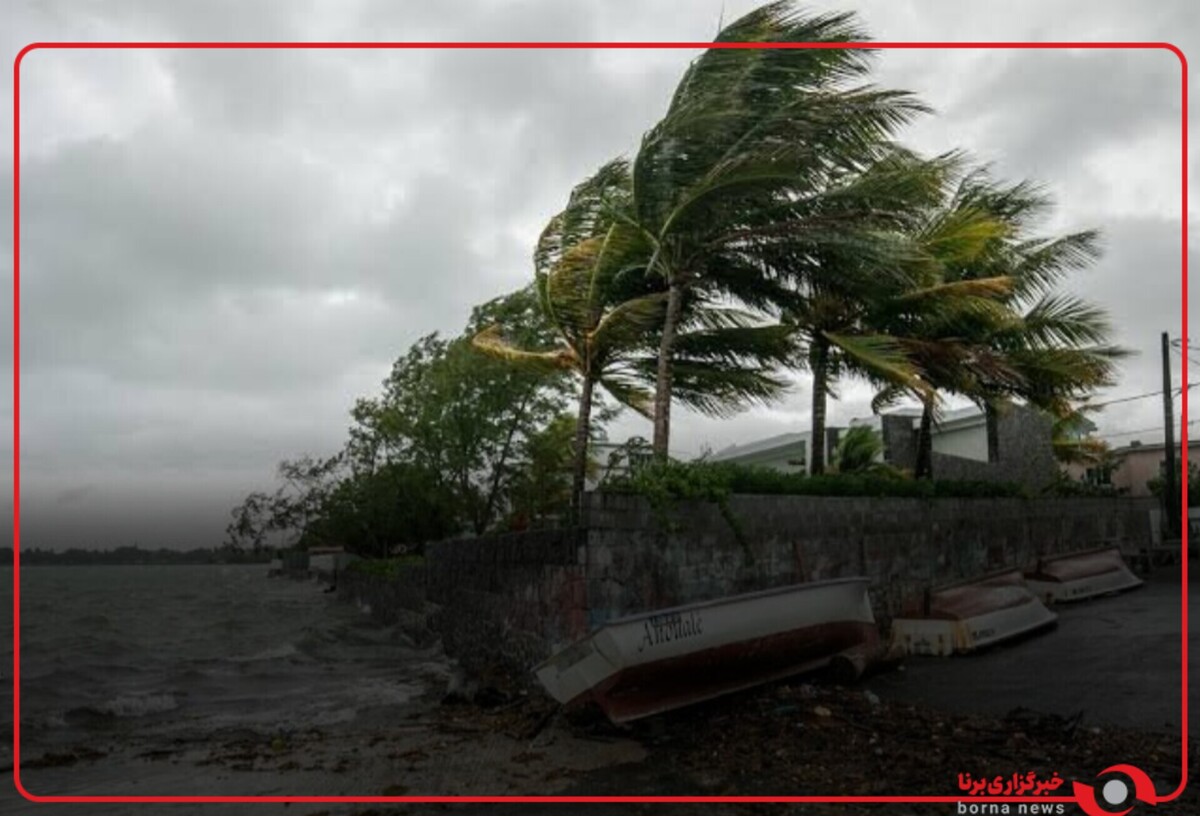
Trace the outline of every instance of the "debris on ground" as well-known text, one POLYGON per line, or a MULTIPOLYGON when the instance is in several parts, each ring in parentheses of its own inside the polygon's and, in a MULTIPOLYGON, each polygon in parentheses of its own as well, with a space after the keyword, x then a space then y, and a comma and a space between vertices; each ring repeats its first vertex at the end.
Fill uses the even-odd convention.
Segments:
MULTIPOLYGON (((1094 782, 1099 771, 1115 764, 1131 763, 1149 774, 1160 794, 1174 790, 1180 779, 1182 745, 1178 735, 1104 727, 1087 722, 1085 711, 1066 717, 1019 707, 1003 717, 954 714, 885 699, 866 688, 787 683, 764 687, 619 726, 611 725, 594 706, 563 710, 543 696, 510 694, 503 705, 464 704, 441 707, 442 728, 478 728, 532 741, 561 710, 564 726, 574 735, 597 739, 634 739, 649 752, 645 762, 578 775, 567 793, 578 795, 911 795, 968 796, 959 789, 959 774, 990 778, 1036 773, 1043 780, 1059 774, 1069 795, 1071 781, 1094 782)), ((1155 813, 1184 814, 1178 803, 1160 804, 1155 813)), ((1200 756, 1200 747, 1192 742, 1190 757, 1200 756)))

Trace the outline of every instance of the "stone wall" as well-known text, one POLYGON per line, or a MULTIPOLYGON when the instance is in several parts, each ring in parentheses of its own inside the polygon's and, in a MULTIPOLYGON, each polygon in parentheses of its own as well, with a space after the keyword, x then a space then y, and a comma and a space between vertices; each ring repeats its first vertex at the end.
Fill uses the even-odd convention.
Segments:
POLYGON ((447 652, 457 658, 468 671, 489 667, 497 661, 525 670, 550 654, 551 645, 572 641, 587 633, 586 590, 582 552, 583 535, 576 529, 558 529, 441 542, 426 546, 427 599, 440 606, 434 626, 441 634, 447 652))
MULTIPOLYGON (((1043 413, 1025 406, 1012 405, 1000 413, 997 420, 998 456, 995 462, 982 461, 933 451, 932 471, 934 479, 960 481, 1013 482, 1037 491, 1054 482, 1060 469, 1054 457, 1051 441, 1052 420, 1043 413)), ((885 462, 903 470, 915 471, 918 453, 918 433, 913 427, 913 417, 883 415, 882 420, 882 435, 885 446, 885 462)))
POLYGON ((1131 551, 1149 546, 1148 499, 1078 498, 1046 499, 923 499, 778 496, 734 496, 730 501, 728 519, 714 503, 688 503, 660 513, 639 497, 594 493, 586 496, 586 530, 550 530, 435 543, 427 547, 425 569, 409 571, 390 589, 363 575, 341 583, 340 593, 370 605, 372 613, 389 622, 390 610, 424 611, 429 626, 469 673, 502 664, 523 673, 553 651, 614 617, 791 583, 859 575, 868 576, 877 617, 885 626, 899 609, 930 586, 1003 568, 1032 565, 1039 557, 1116 543, 1131 551))
POLYGON ((922 499, 782 496, 735 496, 729 501, 730 515, 741 536, 716 505, 701 502, 679 507, 669 514, 657 512, 636 497, 593 494, 590 498, 586 559, 588 619, 592 626, 616 616, 789 583, 861 575, 869 576, 876 613, 885 624, 906 601, 918 597, 926 587, 999 569, 1032 565, 1040 557, 1117 542, 1134 551, 1149 545, 1148 511, 1153 501, 1108 498, 1018 499, 922 499))
POLYGON ((349 569, 341 571, 337 583, 338 597, 361 607, 380 623, 391 624, 398 622, 405 612, 420 613, 425 612, 427 579, 425 566, 411 565, 403 568, 394 575, 386 577, 349 569))

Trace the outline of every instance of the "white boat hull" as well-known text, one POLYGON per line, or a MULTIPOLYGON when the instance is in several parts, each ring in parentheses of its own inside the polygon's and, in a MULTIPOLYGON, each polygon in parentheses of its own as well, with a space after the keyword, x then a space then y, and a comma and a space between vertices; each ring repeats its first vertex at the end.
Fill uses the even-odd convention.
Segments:
POLYGON ((1051 626, 1058 619, 1023 582, 1020 573, 1015 570, 931 591, 921 609, 914 609, 892 621, 892 639, 896 647, 911 655, 947 656, 970 652, 1051 626))
POLYGON ((616 723, 669 710, 780 678, 826 666, 837 655, 866 645, 877 646, 878 638, 864 577, 799 585, 673 608, 610 621, 590 636, 562 650, 534 669, 539 681, 556 700, 565 704, 588 698, 597 702, 616 723))
POLYGON ((1124 591, 1141 586, 1143 582, 1128 568, 1118 548, 1112 547, 1056 557, 1042 560, 1036 569, 1026 574, 1026 581, 1032 591, 1049 604, 1078 601, 1124 591))

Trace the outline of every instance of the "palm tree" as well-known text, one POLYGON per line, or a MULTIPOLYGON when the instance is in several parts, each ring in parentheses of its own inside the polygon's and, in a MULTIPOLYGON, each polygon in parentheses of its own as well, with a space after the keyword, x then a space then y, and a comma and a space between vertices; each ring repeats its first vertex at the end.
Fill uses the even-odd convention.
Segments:
POLYGON ((848 179, 837 191, 839 203, 853 213, 880 200, 877 188, 889 191, 883 199, 894 211, 885 218, 873 217, 880 231, 842 244, 827 242, 794 262, 795 290, 789 298, 782 319, 807 340, 806 363, 812 375, 812 453, 809 472, 819 474, 825 470, 825 407, 836 381, 847 373, 875 382, 890 395, 909 393, 928 404, 935 396, 920 360, 906 340, 913 323, 943 313, 950 303, 977 304, 1006 290, 1004 278, 948 283, 939 272, 948 258, 972 255, 1004 228, 986 213, 972 212, 931 225, 924 215, 944 200, 962 161, 956 153, 925 159, 895 147, 884 159, 848 179))
POLYGON ((521 350, 505 340, 500 325, 489 326, 474 337, 473 344, 483 352, 526 366, 572 371, 580 377, 581 385, 575 435, 571 509, 576 518, 586 477, 587 449, 595 386, 600 383, 619 403, 649 415, 650 397, 636 382, 636 372, 632 367, 634 356, 644 347, 646 336, 661 324, 666 300, 662 293, 652 293, 617 302, 610 297, 620 276, 643 264, 647 251, 643 233, 613 216, 622 209, 628 194, 627 163, 616 159, 574 189, 566 208, 552 219, 543 231, 534 254, 536 284, 542 307, 560 337, 560 346, 550 350, 521 350))
MULTIPOLYGON (((931 438, 938 393, 956 393, 983 406, 988 418, 989 460, 997 455, 996 412, 1017 398, 1061 418, 1074 410, 1072 405, 1113 380, 1116 361, 1127 353, 1109 343, 1111 330, 1104 312, 1079 298, 1055 293, 1054 288, 1069 272, 1086 267, 1097 255, 1097 233, 1086 231, 1054 238, 1028 237, 1030 226, 1051 204, 1045 194, 1027 182, 1006 186, 992 181, 985 169, 965 172, 946 201, 929 212, 913 239, 924 248, 929 270, 940 282, 925 291, 935 296, 918 298, 919 309, 875 315, 874 319, 888 326, 931 389, 924 395, 916 476, 931 476, 931 438), (964 233, 975 238, 964 242, 954 236, 973 223, 964 233)), ((876 408, 898 396, 898 388, 886 388, 876 397, 876 408)))
POLYGON ((1111 447, 1106 441, 1093 435, 1096 427, 1087 417, 1087 413, 1098 409, 1091 405, 1085 403, 1077 406, 1071 411, 1056 418, 1052 426, 1051 439, 1055 457, 1060 464, 1074 464, 1090 466, 1098 466, 1106 464, 1112 457, 1111 447))
MULTIPOLYGON (((667 455, 677 348, 689 294, 730 299, 748 308, 770 304, 780 283, 794 273, 790 266, 773 267, 767 256, 781 257, 784 246, 793 246, 793 257, 827 241, 842 246, 877 227, 875 215, 889 211, 882 197, 828 214, 824 195, 843 175, 863 169, 887 149, 886 138, 925 107, 908 94, 852 84, 867 73, 868 51, 842 48, 764 48, 756 49, 710 49, 692 63, 679 84, 664 118, 645 135, 632 166, 632 220, 653 248, 647 269, 662 279, 666 292, 664 320, 658 338, 655 380, 653 449, 659 456, 667 455)), ((865 40, 867 36, 850 14, 802 15, 791 0, 780 0, 753 11, 722 30, 716 42, 829 43, 865 40)))
MULTIPOLYGON (((504 339, 502 326, 489 326, 474 337, 473 344, 484 352, 525 366, 572 371, 580 377, 581 387, 575 434, 571 512, 577 518, 586 477, 587 453, 595 386, 600 384, 617 402, 649 417, 653 399, 646 385, 653 376, 653 348, 656 333, 661 330, 669 296, 645 274, 652 250, 645 234, 628 219, 631 185, 628 164, 618 158, 574 189, 566 208, 546 226, 535 252, 535 275, 542 308, 559 335, 559 346, 549 350, 522 350, 504 339)), ((678 393, 680 400, 706 413, 721 415, 756 400, 765 401, 777 397, 787 385, 773 371, 791 356, 790 334, 779 327, 757 325, 749 314, 692 300, 682 309, 678 393)))
POLYGON ((841 474, 860 473, 867 473, 884 470, 884 466, 878 460, 884 450, 884 443, 879 433, 867 426, 856 426, 849 429, 839 440, 835 453, 835 463, 836 471, 841 474))

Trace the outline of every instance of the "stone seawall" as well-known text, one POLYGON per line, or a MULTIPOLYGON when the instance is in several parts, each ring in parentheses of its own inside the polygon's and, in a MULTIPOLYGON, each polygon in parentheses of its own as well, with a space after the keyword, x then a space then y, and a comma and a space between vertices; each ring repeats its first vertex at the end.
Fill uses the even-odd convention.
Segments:
POLYGON ((586 537, 577 529, 559 529, 435 543, 427 547, 428 598, 440 607, 436 627, 441 634, 447 653, 456 657, 469 672, 498 661, 523 671, 549 654, 551 645, 573 640, 587 633, 586 582, 582 555, 586 537))
POLYGON ((500 664, 521 672, 607 620, 629 614, 798 582, 862 575, 871 579, 871 595, 878 619, 885 626, 906 601, 918 597, 926 587, 1003 568, 1032 566, 1039 557, 1116 543, 1129 552, 1150 546, 1149 499, 1075 498, 1049 499, 936 499, 735 496, 728 503, 737 532, 715 504, 694 502, 658 512, 640 497, 590 493, 585 510, 586 528, 536 531, 430 544, 424 568, 404 572, 393 581, 348 573, 339 582, 339 594, 365 605, 382 621, 419 614, 469 673, 500 664))
POLYGON ((1097 498, 1023 499, 937 499, 783 496, 734 496, 728 504, 741 538, 714 503, 694 503, 659 513, 638 497, 597 495, 589 506, 586 564, 589 625, 638 610, 665 607, 724 595, 800 582, 861 575, 869 577, 876 616, 885 624, 907 600, 919 596, 926 587, 1003 568, 1031 566, 1040 557, 1116 543, 1134 552, 1150 545, 1148 512, 1154 500, 1097 498))

